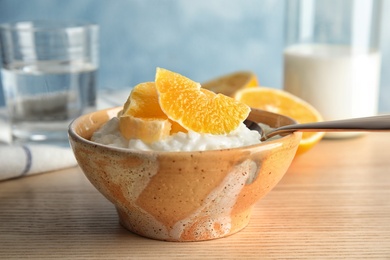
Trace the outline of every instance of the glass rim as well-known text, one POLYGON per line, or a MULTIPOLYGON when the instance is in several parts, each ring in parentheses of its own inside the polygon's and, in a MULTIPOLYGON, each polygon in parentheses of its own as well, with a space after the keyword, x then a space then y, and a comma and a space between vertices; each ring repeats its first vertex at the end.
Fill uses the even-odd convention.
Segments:
POLYGON ((75 21, 67 20, 27 20, 25 21, 19 21, 3 23, 0 24, 0 30, 17 31, 52 31, 61 30, 74 29, 93 28, 97 29, 99 28, 98 24, 90 22, 74 20, 75 21))

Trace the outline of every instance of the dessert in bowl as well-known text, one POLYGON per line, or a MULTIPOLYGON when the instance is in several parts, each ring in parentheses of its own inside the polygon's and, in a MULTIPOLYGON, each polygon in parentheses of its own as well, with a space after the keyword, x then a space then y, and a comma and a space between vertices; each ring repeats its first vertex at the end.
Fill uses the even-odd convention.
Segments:
MULTIPOLYGON (((73 121, 69 128, 69 139, 76 158, 85 175, 90 181, 116 208, 120 222, 125 228, 139 235, 159 240, 174 241, 200 241, 224 237, 236 233, 245 227, 249 222, 253 205, 276 185, 285 173, 293 159, 301 138, 301 133, 294 133, 265 142, 230 148, 202 150, 174 151, 140 150, 103 144, 92 140, 95 133, 109 122, 123 115, 124 108, 119 107, 99 111, 84 115, 73 121)), ((275 127, 295 123, 292 119, 265 111, 252 109, 247 118, 253 121, 275 127)))

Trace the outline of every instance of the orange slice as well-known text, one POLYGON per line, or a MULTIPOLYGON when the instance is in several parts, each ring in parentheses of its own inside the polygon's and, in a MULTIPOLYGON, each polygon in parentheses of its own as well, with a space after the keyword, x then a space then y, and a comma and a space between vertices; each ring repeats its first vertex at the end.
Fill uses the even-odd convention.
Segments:
MULTIPOLYGON (((235 99, 244 103, 251 107, 257 108, 291 117, 300 123, 317 122, 322 121, 322 117, 318 111, 315 108, 305 101, 285 91, 281 90, 263 87, 259 87, 255 88, 245 89, 236 92, 235 99)), ((301 142, 298 149, 297 154, 302 154, 310 149, 323 138, 324 133, 318 132, 310 132, 306 133, 303 133, 301 142)))
POLYGON ((189 79, 181 75, 162 68, 157 68, 155 83, 159 96, 159 100, 160 106, 164 113, 172 120, 177 122, 185 128, 199 133, 222 134, 226 134, 236 129, 247 117, 250 111, 249 107, 243 103, 237 101, 230 97, 220 94, 216 94, 208 89, 202 89, 200 84, 189 79))
POLYGON ((208 81, 201 84, 203 88, 210 90, 216 93, 220 93, 232 97, 237 90, 243 89, 252 87, 259 86, 258 80, 255 74, 249 71, 238 71, 233 73, 227 74, 208 81))
POLYGON ((138 118, 131 115, 127 115, 125 116, 120 116, 119 121, 119 129, 122 135, 127 139, 140 139, 146 143, 151 143, 165 138, 170 135, 171 127, 171 123, 167 119, 149 118, 138 118))
POLYGON ((150 143, 164 138, 173 133, 181 131, 186 132, 186 130, 177 123, 170 120, 161 109, 159 103, 157 90, 154 82, 145 82, 134 87, 125 104, 124 105, 122 112, 119 116, 119 129, 122 135, 127 139, 140 139, 145 142, 150 143))
POLYGON ((138 84, 134 87, 127 100, 124 105, 122 115, 131 115, 135 117, 142 118, 152 118, 167 119, 167 117, 161 109, 159 103, 157 90, 154 82, 146 82, 138 84))

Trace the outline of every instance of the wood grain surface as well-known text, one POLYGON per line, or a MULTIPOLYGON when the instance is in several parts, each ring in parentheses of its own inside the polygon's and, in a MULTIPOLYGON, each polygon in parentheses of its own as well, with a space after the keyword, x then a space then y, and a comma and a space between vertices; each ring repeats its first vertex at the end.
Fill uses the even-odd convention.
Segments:
POLYGON ((79 168, 75 168, 42 174, 35 176, 0 182, 0 259, 171 259, 352 259, 390 259, 390 133, 374 133, 353 139, 341 140, 323 140, 311 151, 295 159, 289 170, 280 183, 263 199, 256 204, 250 224, 242 231, 229 237, 211 241, 178 243, 157 241, 137 236, 129 232, 120 226, 114 207, 89 183, 79 168))

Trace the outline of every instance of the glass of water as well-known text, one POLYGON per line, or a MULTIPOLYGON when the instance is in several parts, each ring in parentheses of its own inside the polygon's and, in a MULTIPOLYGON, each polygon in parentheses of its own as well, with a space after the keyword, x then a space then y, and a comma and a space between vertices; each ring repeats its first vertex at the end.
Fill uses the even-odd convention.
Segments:
POLYGON ((17 142, 67 142, 67 128, 71 120, 82 114, 95 109, 98 61, 98 38, 99 30, 98 25, 78 22, 29 21, 4 24, 0 25, 1 76, 4 94, 11 126, 12 141, 17 142))

